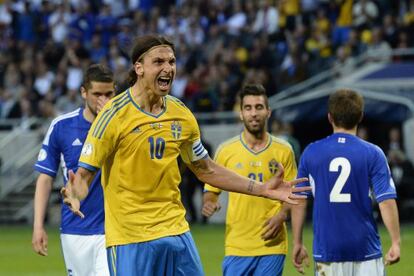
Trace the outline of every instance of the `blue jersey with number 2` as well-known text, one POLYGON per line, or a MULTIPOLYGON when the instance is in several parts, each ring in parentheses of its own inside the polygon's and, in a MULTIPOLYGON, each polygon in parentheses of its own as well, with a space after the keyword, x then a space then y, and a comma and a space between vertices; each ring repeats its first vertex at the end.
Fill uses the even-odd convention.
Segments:
POLYGON ((301 158, 297 177, 309 177, 309 182, 302 183, 297 186, 311 185, 314 198, 313 221, 314 238, 313 251, 315 261, 328 262, 363 261, 382 257, 381 245, 376 225, 373 217, 372 198, 379 202, 396 197, 396 191, 384 153, 380 148, 353 135, 341 133, 336 133, 323 139, 310 144, 305 150, 301 158))

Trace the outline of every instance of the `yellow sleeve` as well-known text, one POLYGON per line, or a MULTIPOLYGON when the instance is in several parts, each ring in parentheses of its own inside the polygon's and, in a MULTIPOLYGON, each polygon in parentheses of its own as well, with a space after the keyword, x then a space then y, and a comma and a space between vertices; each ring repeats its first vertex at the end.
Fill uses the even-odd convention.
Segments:
POLYGON ((286 155, 285 154, 286 158, 283 163, 285 175, 284 178, 289 181, 292 180, 296 179, 297 173, 297 167, 295 159, 294 153, 291 147, 289 147, 289 149, 286 155))
POLYGON ((188 164, 192 162, 197 161, 203 158, 208 154, 201 142, 200 130, 196 120, 193 114, 187 109, 188 110, 189 116, 188 124, 189 124, 191 131, 189 138, 181 145, 180 150, 180 154, 183 161, 188 164))
POLYGON ((114 147, 117 142, 117 128, 118 124, 115 122, 117 118, 116 114, 117 108, 109 107, 99 113, 97 117, 94 121, 89 132, 81 153, 78 165, 93 171, 101 168, 103 163, 113 151, 114 147))

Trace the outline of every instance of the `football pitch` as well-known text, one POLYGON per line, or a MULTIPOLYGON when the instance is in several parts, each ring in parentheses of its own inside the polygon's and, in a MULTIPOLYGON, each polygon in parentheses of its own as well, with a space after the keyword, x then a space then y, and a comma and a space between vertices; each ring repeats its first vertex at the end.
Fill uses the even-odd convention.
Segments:
MULTIPOLYGON (((10 226, 0 225, 0 275, 17 276, 50 276, 65 275, 63 259, 60 247, 58 228, 52 227, 48 227, 49 244, 47 257, 42 257, 34 253, 31 247, 31 238, 32 230, 30 226, 10 226)), ((195 240, 200 253, 204 268, 207 276, 217 276, 221 275, 221 263, 224 251, 223 247, 224 237, 224 226, 219 224, 213 224, 209 225, 194 225, 191 227, 193 236, 195 240)), ((409 276, 414 274, 414 225, 403 225, 401 230, 402 244, 401 252, 402 258, 399 264, 387 267, 387 275, 409 276)), ((289 253, 287 257, 283 275, 301 275, 294 270, 291 262, 289 253)), ((304 234, 304 240, 310 254, 312 236, 310 226, 307 226, 304 234)), ((389 244, 389 239, 384 227, 380 227, 380 232, 383 244, 383 250, 388 250, 389 244)), ((306 275, 313 275, 313 266, 311 261, 311 266, 306 269, 306 275)))

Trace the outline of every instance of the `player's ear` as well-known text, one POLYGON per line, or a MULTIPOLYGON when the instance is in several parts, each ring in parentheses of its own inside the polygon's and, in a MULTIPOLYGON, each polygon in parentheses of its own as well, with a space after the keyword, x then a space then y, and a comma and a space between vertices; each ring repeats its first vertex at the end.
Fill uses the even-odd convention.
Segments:
POLYGON ((86 99, 87 93, 87 91, 83 85, 80 87, 80 89, 82 98, 85 99, 86 99))
POLYGON ((333 120, 332 115, 328 112, 327 116, 328 118, 329 123, 332 124, 333 124, 333 120))
POLYGON ((239 113, 239 117, 242 122, 243 120, 242 112, 240 109, 239 113))
POLYGON ((134 63, 134 69, 136 73, 138 76, 142 76, 144 72, 144 70, 142 64, 142 63, 137 61, 137 62, 134 63))

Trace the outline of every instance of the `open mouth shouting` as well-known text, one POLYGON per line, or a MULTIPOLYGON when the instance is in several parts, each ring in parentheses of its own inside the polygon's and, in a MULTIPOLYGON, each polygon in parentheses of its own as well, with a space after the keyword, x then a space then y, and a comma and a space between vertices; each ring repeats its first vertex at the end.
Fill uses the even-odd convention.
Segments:
POLYGON ((172 80, 172 78, 167 76, 159 76, 157 80, 158 85, 161 91, 168 91, 170 88, 172 80))

